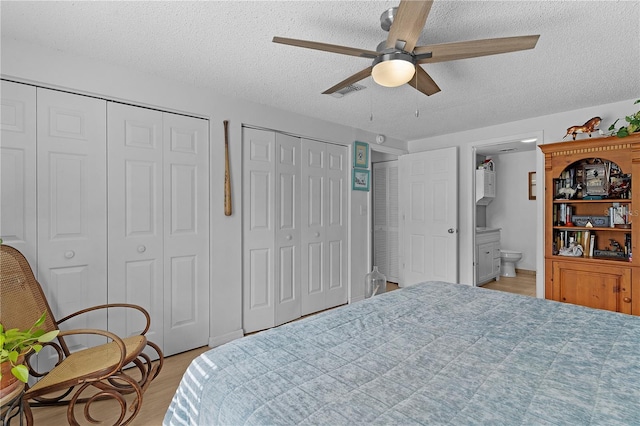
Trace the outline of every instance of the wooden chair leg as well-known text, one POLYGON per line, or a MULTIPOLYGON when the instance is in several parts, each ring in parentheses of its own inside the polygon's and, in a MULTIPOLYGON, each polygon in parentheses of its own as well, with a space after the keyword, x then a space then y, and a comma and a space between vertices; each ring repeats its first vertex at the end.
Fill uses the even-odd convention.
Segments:
POLYGON ((22 401, 22 408, 24 417, 26 421, 26 425, 28 426, 32 426, 34 422, 33 417, 33 413, 32 413, 30 405, 27 399, 23 398, 22 401))

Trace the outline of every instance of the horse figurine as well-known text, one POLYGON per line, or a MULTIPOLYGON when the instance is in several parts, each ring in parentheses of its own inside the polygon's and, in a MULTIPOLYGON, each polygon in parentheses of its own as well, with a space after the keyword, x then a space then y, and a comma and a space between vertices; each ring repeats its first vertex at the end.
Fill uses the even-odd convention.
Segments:
POLYGON ((601 117, 594 117, 589 120, 582 126, 573 126, 567 129, 567 132, 563 138, 564 139, 567 135, 571 134, 573 136, 573 140, 576 140, 577 133, 588 133, 589 137, 591 137, 591 133, 595 131, 597 126, 601 123, 601 117))

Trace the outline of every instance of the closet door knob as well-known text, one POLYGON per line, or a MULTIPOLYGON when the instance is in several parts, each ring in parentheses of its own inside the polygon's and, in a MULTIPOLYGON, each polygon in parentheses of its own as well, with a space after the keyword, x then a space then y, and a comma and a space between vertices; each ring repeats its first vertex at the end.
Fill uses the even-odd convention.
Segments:
POLYGON ((137 247, 137 251, 140 253, 144 253, 146 250, 146 246, 142 245, 140 245, 137 247))
POLYGON ((629 303, 631 302, 631 298, 627 297, 624 297, 623 300, 625 303, 629 303))
POLYGON ((451 234, 452 234, 456 232, 454 228, 450 228, 446 231, 451 234))
POLYGON ((319 232, 315 232, 314 236, 317 238, 318 237, 320 237, 320 233, 319 232))
POLYGON ((65 252, 64 256, 66 257, 64 258, 70 259, 74 257, 75 256, 75 252, 72 250, 68 250, 70 251, 65 252))
POLYGON ((290 241, 291 239, 292 241, 292 236, 290 235, 286 235, 285 239, 290 241))

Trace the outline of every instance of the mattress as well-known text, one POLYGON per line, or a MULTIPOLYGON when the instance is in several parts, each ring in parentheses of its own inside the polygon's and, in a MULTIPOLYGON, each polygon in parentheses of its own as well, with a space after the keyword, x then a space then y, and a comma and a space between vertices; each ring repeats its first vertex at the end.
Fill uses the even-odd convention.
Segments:
POLYGON ((188 367, 166 413, 163 425, 265 425, 314 424, 337 425, 368 424, 543 425, 640 424, 640 318, 616 313, 456 284, 428 282, 384 294, 227 343, 202 354, 188 367))

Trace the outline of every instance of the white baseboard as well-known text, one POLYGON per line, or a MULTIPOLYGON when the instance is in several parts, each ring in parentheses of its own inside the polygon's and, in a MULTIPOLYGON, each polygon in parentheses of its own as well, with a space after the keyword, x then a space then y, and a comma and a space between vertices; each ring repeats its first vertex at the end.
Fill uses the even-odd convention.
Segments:
POLYGON ((244 337, 244 333, 242 329, 219 336, 210 336, 208 346, 213 348, 243 337, 244 337))

